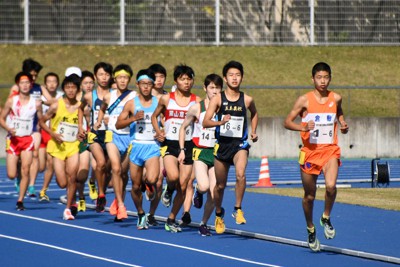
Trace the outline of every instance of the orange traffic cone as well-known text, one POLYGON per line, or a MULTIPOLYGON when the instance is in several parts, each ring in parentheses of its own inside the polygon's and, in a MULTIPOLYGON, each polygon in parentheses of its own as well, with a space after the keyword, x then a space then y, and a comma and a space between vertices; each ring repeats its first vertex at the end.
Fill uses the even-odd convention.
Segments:
POLYGON ((260 169, 259 179, 257 183, 257 184, 253 185, 256 187, 272 187, 273 185, 271 184, 270 177, 269 169, 268 158, 267 156, 262 156, 262 159, 260 169))

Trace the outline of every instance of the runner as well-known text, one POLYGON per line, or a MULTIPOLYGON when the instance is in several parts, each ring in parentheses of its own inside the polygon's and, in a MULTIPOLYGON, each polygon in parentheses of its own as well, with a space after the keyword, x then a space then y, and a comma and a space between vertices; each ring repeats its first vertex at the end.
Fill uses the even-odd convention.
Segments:
POLYGON ((258 115, 255 104, 254 99, 240 91, 240 86, 243 79, 244 72, 242 64, 236 61, 229 61, 223 68, 223 75, 226 85, 226 89, 220 94, 212 98, 203 120, 203 127, 209 128, 216 127, 216 143, 214 147, 214 164, 216 179, 216 185, 214 189, 214 196, 216 216, 215 223, 215 229, 217 234, 221 234, 225 231, 224 214, 224 210, 222 206, 223 197, 230 165, 234 165, 236 170, 236 182, 235 191, 236 199, 234 209, 232 215, 235 219, 237 225, 246 223, 242 209, 242 203, 246 186, 246 179, 245 172, 247 165, 250 146, 248 142, 247 110, 250 110, 251 130, 250 138, 254 143, 259 139, 256 133, 258 122, 258 115), (217 120, 213 121, 214 114, 217 114, 217 120))
POLYGON ((307 226, 308 238, 308 244, 311 250, 316 251, 320 251, 320 245, 313 222, 313 206, 317 188, 316 184, 319 175, 323 172, 325 177, 325 207, 319 222, 324 228, 325 239, 331 239, 335 237, 336 232, 330 220, 331 213, 335 200, 337 192, 336 185, 338 173, 338 168, 341 164, 340 159, 341 151, 338 145, 337 124, 339 121, 341 133, 346 134, 349 128, 344 119, 343 111, 341 106, 342 100, 341 96, 334 92, 329 91, 328 88, 331 81, 331 69, 329 65, 323 62, 319 62, 312 67, 312 78, 314 85, 314 89, 306 94, 299 97, 285 120, 284 124, 285 128, 295 131, 299 131, 303 142, 303 146, 300 151, 299 160, 301 175, 304 191, 304 195, 302 203, 307 226), (294 122, 297 117, 302 118, 300 123, 294 122))

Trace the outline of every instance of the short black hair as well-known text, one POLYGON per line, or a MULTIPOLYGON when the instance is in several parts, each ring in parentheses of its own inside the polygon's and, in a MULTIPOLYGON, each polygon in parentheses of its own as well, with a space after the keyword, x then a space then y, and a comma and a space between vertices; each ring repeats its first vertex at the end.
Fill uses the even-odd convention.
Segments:
POLYGON ((194 79, 195 75, 194 70, 190 67, 184 64, 179 64, 181 65, 176 66, 174 70, 174 81, 177 81, 178 78, 184 75, 186 75, 190 77, 192 79, 194 79))
POLYGON ((166 78, 167 74, 166 69, 160 64, 156 63, 154 64, 153 64, 148 68, 150 69, 155 73, 160 73, 164 75, 166 78))
POLYGON ((44 77, 44 82, 46 83, 47 78, 51 76, 52 76, 56 77, 57 81, 57 84, 59 84, 59 77, 56 73, 52 72, 47 73, 44 77))
POLYGON ((38 62, 30 58, 23 60, 22 69, 22 71, 25 72, 29 72, 34 71, 38 73, 41 71, 42 67, 42 65, 38 62))
POLYGON ((80 89, 80 85, 81 81, 80 77, 74 74, 73 74, 71 75, 70 75, 64 78, 64 79, 61 86, 62 90, 64 90, 64 87, 67 85, 65 84, 71 83, 75 84, 77 86, 78 92, 80 89))
POLYGON ((233 60, 225 64, 225 66, 223 68, 223 77, 226 77, 226 75, 229 69, 233 68, 238 69, 241 73, 242 77, 244 75, 244 71, 243 66, 240 62, 236 61, 233 61, 233 60))
POLYGON ((219 87, 223 88, 223 81, 222 77, 216 74, 211 74, 207 75, 204 81, 204 86, 207 87, 211 82, 215 84, 217 86, 221 86, 219 87))
POLYGON ((331 69, 329 65, 327 63, 323 62, 319 62, 315 64, 312 69, 312 77, 314 77, 317 72, 321 71, 325 71, 329 73, 329 76, 331 76, 331 69))
POLYGON ((87 77, 89 77, 93 80, 95 80, 94 74, 91 72, 87 70, 86 70, 82 71, 81 81, 82 80, 87 77))
POLYGON ((94 67, 94 75, 96 75, 98 70, 101 68, 103 68, 105 72, 109 73, 110 75, 111 76, 113 72, 113 66, 111 64, 104 62, 101 62, 97 63, 94 67))

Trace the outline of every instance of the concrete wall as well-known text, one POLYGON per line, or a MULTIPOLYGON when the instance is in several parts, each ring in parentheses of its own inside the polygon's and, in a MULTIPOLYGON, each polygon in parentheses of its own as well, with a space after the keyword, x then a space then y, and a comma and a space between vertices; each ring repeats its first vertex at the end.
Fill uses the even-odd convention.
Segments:
MULTIPOLYGON (((349 133, 346 135, 339 133, 339 144, 342 149, 342 157, 349 158, 365 158, 386 157, 391 158, 400 157, 400 131, 399 126, 400 122, 400 118, 347 118, 346 121, 349 126, 349 133)), ((252 146, 250 153, 251 157, 260 157, 264 155, 274 158, 294 158, 298 157, 298 152, 301 141, 299 132, 289 131, 282 126, 284 118, 260 118, 257 132, 259 136, 259 141, 252 146)))
MULTIPOLYGON (((345 135, 339 133, 339 144, 342 149, 342 157, 349 158, 367 158, 384 157, 393 158, 400 157, 400 118, 347 118, 346 120, 350 128, 349 133, 345 135)), ((267 156, 273 158, 297 158, 299 149, 301 142, 299 132, 289 131, 282 126, 284 118, 260 118, 257 132, 259 136, 259 141, 253 144, 250 153, 250 157, 256 157, 267 156)), ((0 157, 5 158, 5 141, 6 133, 2 128, 0 131, 0 157)))

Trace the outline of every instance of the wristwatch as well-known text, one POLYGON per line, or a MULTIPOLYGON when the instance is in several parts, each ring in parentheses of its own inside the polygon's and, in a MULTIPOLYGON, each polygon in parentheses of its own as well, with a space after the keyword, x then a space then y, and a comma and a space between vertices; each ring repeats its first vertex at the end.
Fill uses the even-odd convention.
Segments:
POLYGON ((180 151, 186 151, 186 148, 180 148, 180 151))

